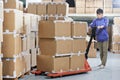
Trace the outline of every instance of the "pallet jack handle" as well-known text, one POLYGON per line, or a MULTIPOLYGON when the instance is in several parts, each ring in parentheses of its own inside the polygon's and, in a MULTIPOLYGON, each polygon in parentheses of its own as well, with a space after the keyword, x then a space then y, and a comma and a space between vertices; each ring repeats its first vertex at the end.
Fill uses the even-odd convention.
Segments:
POLYGON ((89 51, 92 41, 93 37, 95 41, 96 31, 97 27, 93 27, 92 29, 92 33, 90 37, 89 44, 88 42, 87 48, 85 54, 85 58, 88 59, 88 55, 89 51))

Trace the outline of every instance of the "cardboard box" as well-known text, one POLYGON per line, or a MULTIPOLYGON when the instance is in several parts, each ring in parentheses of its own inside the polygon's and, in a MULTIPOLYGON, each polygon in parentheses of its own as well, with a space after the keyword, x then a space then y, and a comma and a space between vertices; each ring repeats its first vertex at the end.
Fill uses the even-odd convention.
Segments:
POLYGON ((95 14, 96 10, 95 12, 95 8, 86 8, 86 14, 95 14))
POLYGON ((76 53, 82 52, 80 53, 85 53, 86 49, 86 44, 87 46, 86 41, 85 39, 73 39, 73 51, 71 52, 76 53))
POLYGON ((86 8, 91 8, 95 7, 95 0, 86 0, 86 8))
POLYGON ((66 40, 68 39, 65 40, 61 39, 56 40, 58 39, 54 40, 56 39, 39 39, 39 45, 41 52, 41 54, 46 55, 55 55, 68 54, 72 53, 72 40, 70 39, 66 40), (48 47, 48 45, 49 45, 49 46, 48 47), (50 48, 50 46, 51 46, 51 47, 50 48))
POLYGON ((119 26, 120 22, 120 17, 114 17, 113 22, 115 25, 112 26, 115 27, 119 27, 120 25, 119 26))
POLYGON ((76 7, 83 8, 85 8, 85 4, 86 4, 85 0, 75 0, 76 7))
POLYGON ((56 15, 57 11, 57 4, 55 3, 48 3, 47 8, 47 14, 48 16, 52 15, 56 15))
POLYGON ((23 2, 21 1, 19 1, 19 10, 23 11, 23 2))
POLYGON ((38 33, 40 38, 50 38, 61 37, 65 36, 63 37, 71 37, 71 22, 69 21, 60 20, 57 20, 53 21, 40 21, 39 26, 39 33, 38 33))
POLYGON ((37 64, 36 60, 37 62, 37 49, 35 48, 36 49, 31 49, 31 67, 35 67, 37 64))
POLYGON ((4 21, 0 20, 0 42, 3 42, 3 22, 4 21))
POLYGON ((97 53, 96 55, 97 52, 96 49, 90 49, 88 55, 89 58, 96 58, 97 57, 97 53))
POLYGON ((74 7, 70 7, 69 10, 70 15, 71 14, 76 13, 76 8, 74 7))
POLYGON ((57 15, 60 16, 66 16, 67 15, 69 11, 69 7, 68 3, 58 3, 57 6, 57 15))
POLYGON ((18 10, 12 9, 5 9, 4 12, 4 24, 3 31, 9 30, 9 32, 11 32, 15 31, 21 33, 23 32, 23 12, 18 10))
POLYGON ((19 11, 19 0, 3 0, 4 2, 4 8, 7 9, 18 9, 19 11))
POLYGON ((47 4, 45 3, 38 3, 37 8, 37 14, 41 16, 45 16, 47 13, 47 4))
POLYGON ((60 2, 58 3, 62 2, 65 2, 65 0, 53 0, 53 2, 60 2))
POLYGON ((42 55, 38 55, 37 58, 37 69, 42 71, 55 73, 60 72, 64 72, 69 71, 69 59, 70 61, 69 56, 67 57, 55 57, 42 55))
POLYGON ((23 60, 19 57, 15 57, 17 58, 9 59, 5 59, 1 60, 3 61, 3 78, 7 78, 11 77, 15 78, 21 76, 22 75, 21 66, 22 68, 21 60, 23 60))
POLYGON ((86 37, 87 35, 87 29, 88 25, 87 22, 75 22, 75 20, 72 24, 72 36, 73 38, 78 37, 86 37))
POLYGON ((117 13, 116 14, 118 13, 119 15, 120 11, 120 8, 113 8, 113 13, 117 13))
POLYGON ((21 48, 22 46, 22 51, 26 51, 27 49, 27 37, 23 37, 25 38, 22 38, 22 45, 21 48))
POLYGON ((113 43, 112 46, 112 51, 114 52, 118 52, 120 49, 120 44, 116 43, 113 43))
POLYGON ((0 0, 0 20, 3 20, 4 19, 3 10, 3 2, 4 1, 0 0))
POLYGON ((2 78, 3 75, 3 71, 2 73, 3 68, 3 64, 0 60, 0 80, 3 80, 3 76, 2 78))
POLYGON ((52 0, 42 0, 42 2, 52 2, 52 0))
POLYGON ((104 8, 104 12, 107 13, 111 13, 112 15, 112 8, 104 8))
POLYGON ((104 7, 107 8, 112 8, 112 0, 104 0, 104 7))
POLYGON ((76 7, 76 13, 79 14, 84 14, 85 12, 85 8, 76 7))
POLYGON ((113 35, 112 38, 112 42, 119 43, 120 41, 120 35, 113 35))
POLYGON ((15 56, 19 54, 20 52, 21 54, 21 39, 19 34, 4 34, 3 37, 3 44, 2 49, 3 57, 5 57, 10 58, 15 56))
POLYGON ((104 6, 104 0, 95 0, 95 7, 98 8, 103 8, 104 6))
POLYGON ((28 13, 37 14, 37 4, 33 2, 29 3, 28 2, 28 7, 27 11, 28 13))
POLYGON ((85 65, 85 55, 84 54, 81 54, 77 55, 72 55, 70 58, 70 69, 71 71, 75 71, 80 70, 85 68, 84 63, 85 65))

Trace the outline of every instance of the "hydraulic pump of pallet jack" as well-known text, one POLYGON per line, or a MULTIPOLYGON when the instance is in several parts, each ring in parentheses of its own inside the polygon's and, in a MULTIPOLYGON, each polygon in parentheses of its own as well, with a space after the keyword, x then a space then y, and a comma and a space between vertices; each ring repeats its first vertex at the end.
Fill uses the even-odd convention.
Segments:
POLYGON ((96 31, 97 27, 94 27, 93 26, 92 31, 89 42, 87 46, 87 48, 85 54, 85 58, 88 59, 88 55, 89 51, 92 41, 93 38, 95 40, 96 35, 96 31))

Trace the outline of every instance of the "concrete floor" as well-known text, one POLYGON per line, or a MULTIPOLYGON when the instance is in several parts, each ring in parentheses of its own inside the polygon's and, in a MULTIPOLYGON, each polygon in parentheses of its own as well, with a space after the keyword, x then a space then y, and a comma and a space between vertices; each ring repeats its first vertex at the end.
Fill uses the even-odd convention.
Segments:
POLYGON ((28 76, 25 76, 25 78, 21 79, 18 80, 120 80, 120 54, 113 54, 109 52, 108 56, 107 65, 105 68, 106 69, 100 69, 96 66, 100 64, 99 53, 99 52, 97 53, 97 58, 89 58, 88 61, 92 69, 93 70, 87 73, 81 74, 80 74, 69 76, 62 77, 56 78, 51 79, 45 76, 36 76, 32 74, 28 76))

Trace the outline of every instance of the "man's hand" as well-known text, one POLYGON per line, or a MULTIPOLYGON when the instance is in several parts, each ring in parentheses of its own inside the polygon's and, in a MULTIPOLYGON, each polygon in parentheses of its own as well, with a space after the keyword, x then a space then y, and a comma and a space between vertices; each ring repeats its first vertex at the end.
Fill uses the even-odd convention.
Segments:
POLYGON ((104 28, 104 26, 99 26, 96 28, 100 29, 104 28))

